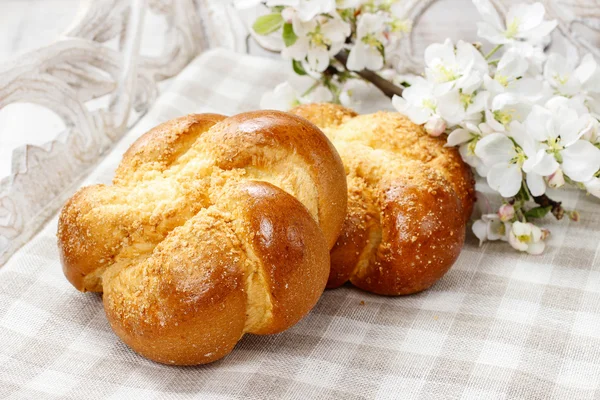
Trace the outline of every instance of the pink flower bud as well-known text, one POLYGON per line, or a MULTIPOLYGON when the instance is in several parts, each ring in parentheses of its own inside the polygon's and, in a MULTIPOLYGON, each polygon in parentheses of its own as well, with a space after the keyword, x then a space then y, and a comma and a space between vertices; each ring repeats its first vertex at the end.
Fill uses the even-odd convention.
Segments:
POLYGON ((281 15, 285 22, 287 23, 291 23, 295 13, 295 10, 291 7, 287 7, 282 10, 281 15))
POLYGON ((557 169, 554 173, 549 176, 548 181, 548 185, 553 188, 558 188, 564 185, 565 183, 564 177, 563 173, 561 169, 557 169))
POLYGON ((551 231, 545 228, 541 228, 541 239, 542 241, 547 239, 550 235, 551 231))
POLYGON ((578 211, 574 210, 575 211, 568 211, 567 213, 570 219, 575 222, 579 222, 580 218, 580 215, 578 211))
POLYGON ((434 115, 425 123, 424 128, 428 134, 434 137, 437 137, 444 133, 446 129, 446 123, 440 116, 434 115))
POLYGON ((515 210, 512 204, 505 204, 500 207, 498 211, 498 215, 501 221, 503 222, 507 222, 513 219, 515 215, 515 210))

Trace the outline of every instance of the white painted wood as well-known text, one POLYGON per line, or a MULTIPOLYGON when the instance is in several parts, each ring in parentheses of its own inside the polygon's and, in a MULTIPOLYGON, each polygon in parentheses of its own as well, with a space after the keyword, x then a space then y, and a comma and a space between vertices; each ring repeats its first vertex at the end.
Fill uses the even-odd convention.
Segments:
POLYGON ((0 109, 15 103, 33 103, 51 110, 64 122, 65 130, 36 145, 24 144, 12 150, 9 174, 0 178, 0 265, 17 248, 33 234, 46 217, 56 210, 74 182, 78 182, 99 158, 127 129, 133 110, 142 115, 157 97, 157 82, 177 74, 203 47, 203 33, 194 0, 89 0, 83 4, 75 22, 56 40, 40 48, 26 52, 0 65, 0 109), (140 57, 139 50, 146 12, 159 14, 168 20, 163 49, 156 56, 140 57), (108 95, 108 99, 101 108, 90 107, 90 102, 108 95))

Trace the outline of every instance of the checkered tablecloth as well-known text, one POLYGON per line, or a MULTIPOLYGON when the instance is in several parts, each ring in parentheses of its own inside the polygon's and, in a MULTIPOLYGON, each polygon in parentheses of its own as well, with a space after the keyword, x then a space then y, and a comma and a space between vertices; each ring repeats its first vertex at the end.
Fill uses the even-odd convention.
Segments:
MULTIPOLYGON (((153 399, 157 398, 250 399, 600 399, 600 201, 574 192, 561 192, 565 207, 580 210, 582 222, 545 220, 552 233, 547 251, 541 257, 521 254, 500 243, 487 243, 481 249, 471 233, 456 265, 439 283, 424 293, 406 297, 380 297, 349 287, 327 291, 310 315, 288 331, 274 336, 246 335, 228 357, 210 365, 195 367, 173 367, 153 363, 133 353, 113 334, 106 319, 99 294, 80 294, 63 277, 55 240, 57 221, 54 217, 37 236, 14 255, 0 271, 0 399, 73 398, 153 399)), ((203 54, 184 71, 146 117, 117 146, 83 184, 108 183, 124 151, 137 137, 158 123, 190 112, 214 112, 230 114, 257 108, 260 95, 283 79, 282 63, 217 50, 203 54)))

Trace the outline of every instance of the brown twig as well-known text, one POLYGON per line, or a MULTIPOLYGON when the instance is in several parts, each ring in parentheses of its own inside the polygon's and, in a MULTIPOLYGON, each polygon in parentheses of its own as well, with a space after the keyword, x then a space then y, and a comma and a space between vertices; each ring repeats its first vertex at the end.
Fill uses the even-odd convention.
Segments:
MULTIPOLYGON (((403 88, 397 86, 380 76, 376 73, 372 71, 366 70, 362 70, 355 73, 364 79, 370 82, 380 90, 384 94, 391 99, 395 95, 402 96, 403 88)), ((338 60, 347 70, 346 66, 348 58, 348 53, 344 50, 335 55, 335 59, 338 60)))
POLYGON ((551 207, 551 212, 555 217, 558 220, 562 219, 564 215, 564 210, 561 204, 561 202, 555 201, 551 199, 545 194, 539 196, 532 196, 535 202, 542 207, 551 207))

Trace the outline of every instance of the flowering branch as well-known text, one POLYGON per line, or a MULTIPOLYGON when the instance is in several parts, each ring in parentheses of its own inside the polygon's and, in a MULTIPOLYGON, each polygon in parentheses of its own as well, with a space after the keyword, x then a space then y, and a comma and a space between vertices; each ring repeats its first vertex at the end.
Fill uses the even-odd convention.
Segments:
POLYGON ((400 54, 402 36, 412 28, 402 0, 235 0, 246 5, 266 4, 271 13, 259 17, 253 27, 257 34, 279 37, 283 46, 282 57, 290 61, 293 77, 262 97, 261 107, 286 110, 301 103, 316 102, 335 102, 351 107, 356 105, 361 91, 370 83, 392 99, 393 106, 416 124, 422 125, 428 134, 446 139, 447 146, 457 147, 462 158, 502 199, 502 206, 494 212, 485 214, 473 224, 473 231, 480 241, 503 240, 519 251, 538 254, 544 250, 549 231, 535 225, 550 212, 559 221, 565 214, 573 221, 580 219, 577 211, 565 210, 561 203, 550 198, 545 190, 570 185, 600 198, 600 65, 590 54, 583 56, 577 66, 559 54, 547 54, 543 52, 558 22, 545 20, 545 9, 541 3, 512 5, 503 19, 489 0, 472 0, 484 20, 477 23, 479 37, 490 43, 491 51, 483 53, 482 46, 461 41, 430 44, 424 53, 425 69, 421 76, 403 77, 390 61, 400 54))
MULTIPOLYGON (((385 95, 390 98, 392 98, 396 95, 397 96, 402 96, 403 88, 382 77, 375 72, 364 69, 363 70, 354 72, 359 76, 366 81, 370 82, 376 87, 385 95)), ((336 61, 337 60, 348 70, 347 66, 348 58, 348 51, 342 50, 335 57, 336 61)))
POLYGON ((564 210, 561 202, 555 201, 551 199, 545 194, 538 196, 533 196, 534 201, 539 205, 544 208, 548 207, 550 208, 550 212, 554 215, 557 220, 561 220, 564 215, 564 210))

